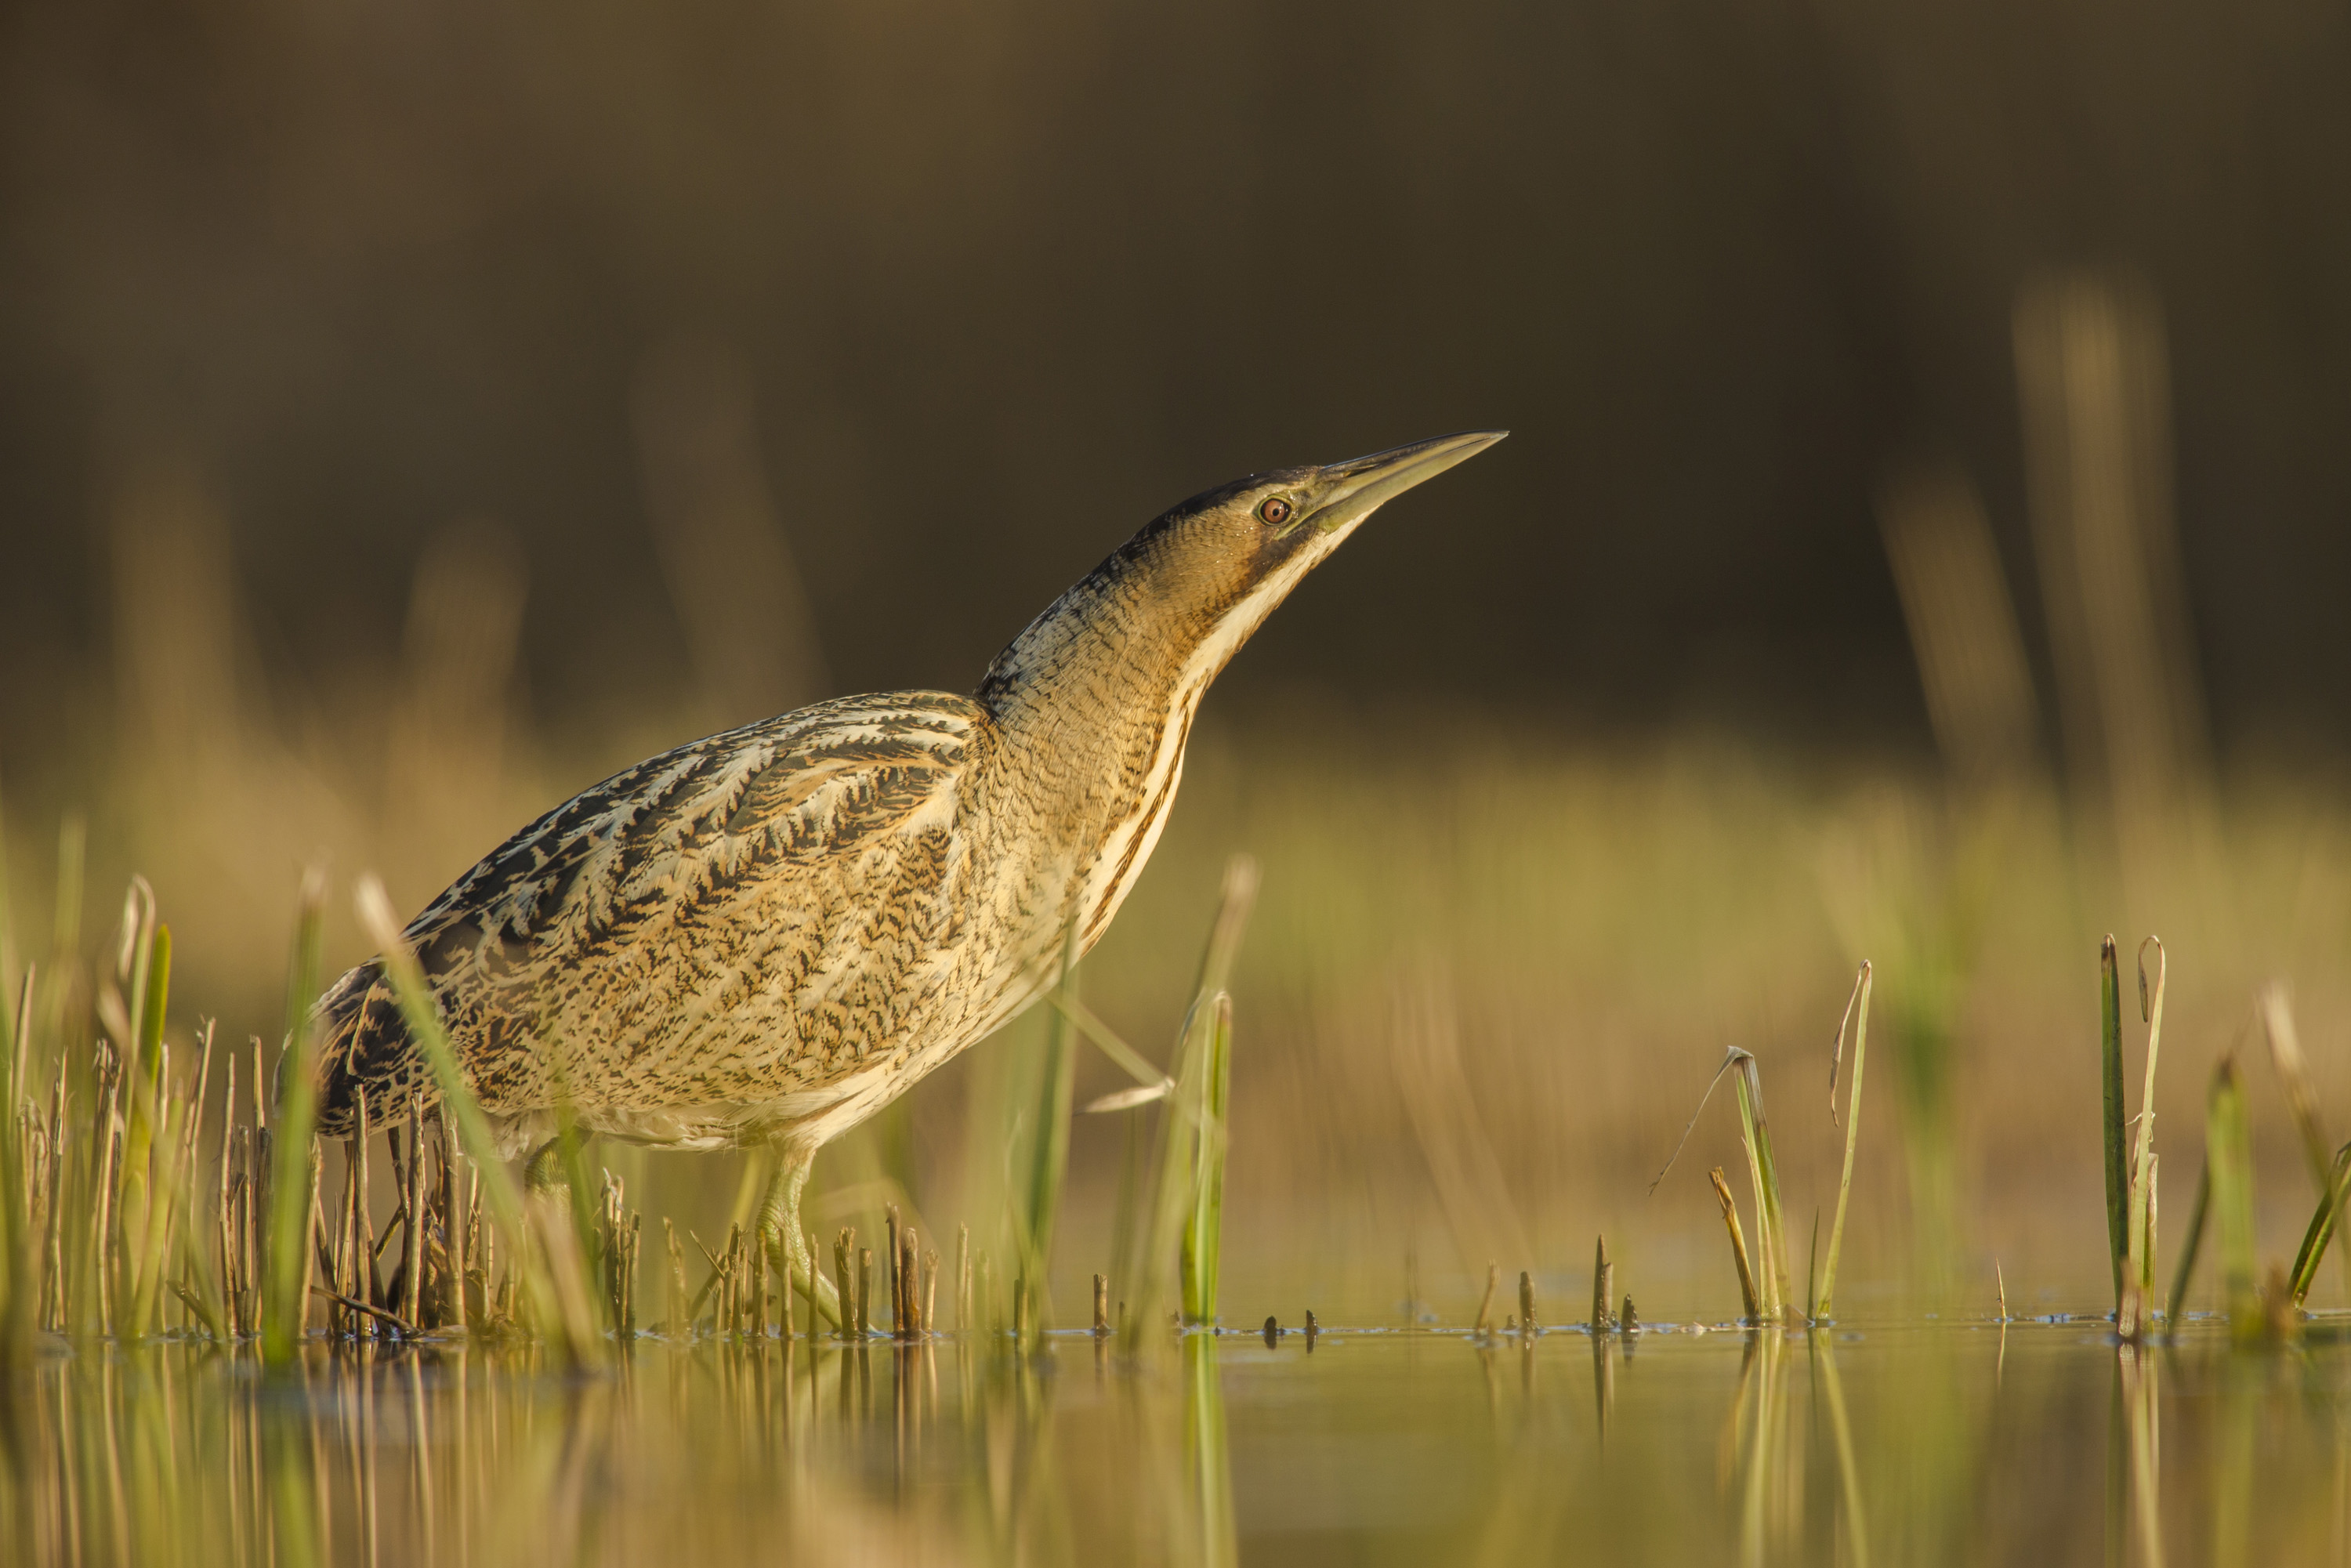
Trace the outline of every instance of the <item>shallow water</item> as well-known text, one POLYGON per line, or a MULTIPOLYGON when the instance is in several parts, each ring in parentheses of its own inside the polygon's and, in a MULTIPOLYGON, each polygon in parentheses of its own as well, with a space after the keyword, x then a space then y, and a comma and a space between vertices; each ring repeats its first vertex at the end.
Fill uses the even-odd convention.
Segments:
POLYGON ((1026 1354, 1006 1343, 634 1343, 618 1371, 591 1377, 549 1373, 535 1353, 446 1343, 338 1354, 318 1345, 297 1373, 264 1377, 247 1355, 192 1344, 56 1348, 7 1392, 0 1546, 24 1563, 655 1563, 821 1553, 833 1562, 1520 1563, 1577 1557, 1651 1563, 2092 1563, 2155 1561, 2139 1521, 2151 1500, 2161 1554, 2171 1563, 2342 1562, 2351 1496, 2351 1351, 2319 1326, 2300 1349, 2233 1352, 2216 1324, 2189 1323, 2174 1346, 2126 1353, 2087 1321, 1857 1325, 1810 1336, 1652 1327, 1635 1339, 1564 1332, 1482 1344, 1449 1333, 1194 1336, 1138 1367, 1085 1336, 1054 1335, 1026 1354))

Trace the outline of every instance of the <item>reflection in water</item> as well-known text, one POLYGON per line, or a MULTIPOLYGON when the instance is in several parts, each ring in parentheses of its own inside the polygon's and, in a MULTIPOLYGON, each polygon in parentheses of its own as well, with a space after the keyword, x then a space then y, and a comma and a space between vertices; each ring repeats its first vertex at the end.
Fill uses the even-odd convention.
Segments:
POLYGON ((562 1376, 529 1350, 448 1344, 314 1353, 283 1377, 208 1345, 80 1346, 45 1358, 0 1394, 0 1560, 35 1563, 631 1563, 813 1553, 839 1562, 1137 1563, 1544 1561, 1568 1554, 1740 1563, 2320 1561, 2342 1546, 2351 1480, 2351 1352, 2322 1338, 2294 1352, 2235 1353, 2218 1331, 2168 1348, 2118 1349, 2095 1323, 1756 1333, 1489 1336, 1324 1332, 1311 1359, 1303 1335, 1189 1335, 1178 1352, 1137 1367, 1085 1334, 967 1343, 639 1342, 610 1376, 562 1376))

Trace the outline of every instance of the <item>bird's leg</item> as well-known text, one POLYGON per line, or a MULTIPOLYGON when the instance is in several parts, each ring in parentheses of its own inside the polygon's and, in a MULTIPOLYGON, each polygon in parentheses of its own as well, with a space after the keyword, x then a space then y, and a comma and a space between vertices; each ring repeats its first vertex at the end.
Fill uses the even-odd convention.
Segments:
POLYGON ((526 1193, 533 1195, 568 1190, 570 1185, 569 1168, 571 1157, 586 1142, 587 1135, 575 1128, 568 1128, 549 1140, 530 1155, 525 1166, 526 1193))
POLYGON ((816 1270, 799 1219, 800 1200, 815 1155, 815 1149, 785 1149, 757 1217, 758 1232, 770 1263, 802 1297, 812 1299, 818 1312, 829 1325, 839 1326, 841 1307, 832 1283, 816 1270))

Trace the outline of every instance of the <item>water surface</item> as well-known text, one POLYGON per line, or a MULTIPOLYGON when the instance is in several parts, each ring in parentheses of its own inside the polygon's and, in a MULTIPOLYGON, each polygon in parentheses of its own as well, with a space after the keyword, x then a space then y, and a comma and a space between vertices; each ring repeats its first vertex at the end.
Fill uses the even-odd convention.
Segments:
POLYGON ((551 1371, 538 1352, 445 1343, 367 1351, 315 1346, 300 1369, 265 1376, 247 1354, 198 1344, 55 1346, 7 1394, 1 1540, 13 1562, 696 1564, 703 1561, 1289 1563, 1876 1563, 2342 1562, 2351 1496, 2351 1354, 2320 1325, 2300 1348, 2233 1351, 2217 1324, 2189 1323, 2173 1346, 2125 1351, 2092 1319, 2021 1323, 1861 1323, 1810 1335, 1667 1326, 1630 1338, 1572 1331, 1480 1342, 1455 1333, 1388 1332, 1194 1335, 1136 1364, 1082 1334, 925 1344, 636 1340, 614 1371, 590 1376, 551 1371))

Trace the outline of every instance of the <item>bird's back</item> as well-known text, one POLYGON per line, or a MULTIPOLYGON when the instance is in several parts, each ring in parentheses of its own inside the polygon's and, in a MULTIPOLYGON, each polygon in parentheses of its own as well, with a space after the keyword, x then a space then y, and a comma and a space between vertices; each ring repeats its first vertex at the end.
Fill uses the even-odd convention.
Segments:
MULTIPOLYGON (((636 765, 558 807, 501 845, 434 901, 407 929, 475 1095, 522 1141, 560 1103, 590 1128, 660 1144, 704 1147, 765 1137, 827 1108, 900 1056, 991 1022, 1011 963, 989 918, 987 768, 994 740, 988 712, 965 696, 916 693, 841 699, 709 737, 636 765)), ((431 1091, 430 1075, 376 963, 351 969, 323 999, 322 1130, 347 1133, 362 1088, 372 1122, 431 1091)))

